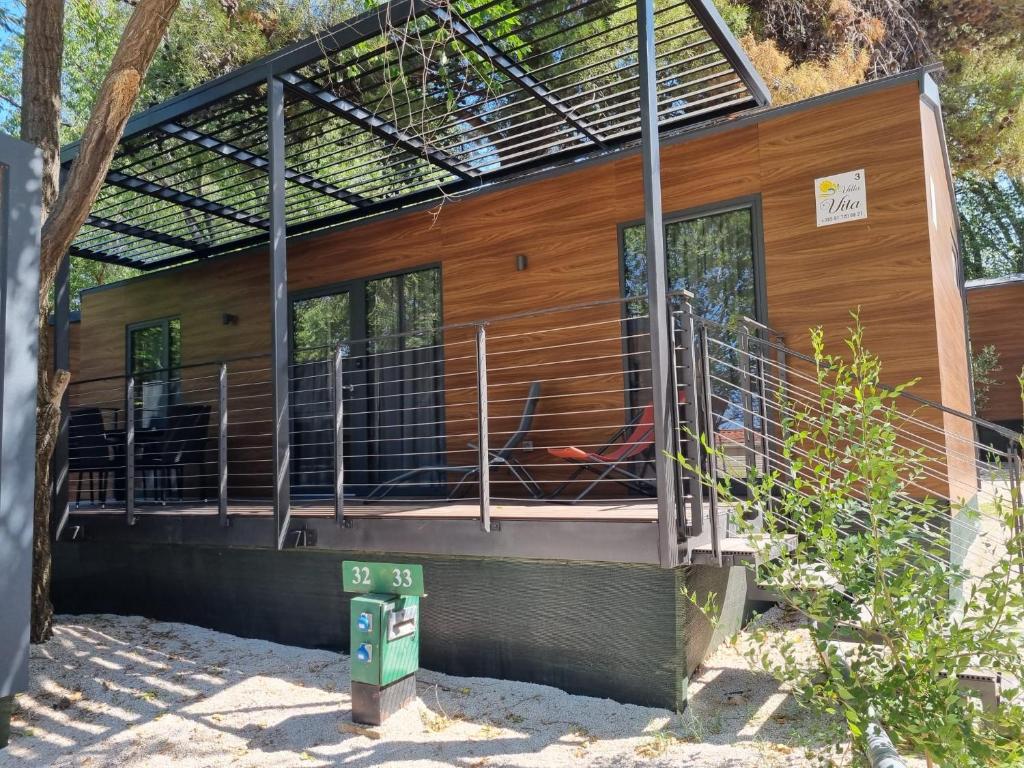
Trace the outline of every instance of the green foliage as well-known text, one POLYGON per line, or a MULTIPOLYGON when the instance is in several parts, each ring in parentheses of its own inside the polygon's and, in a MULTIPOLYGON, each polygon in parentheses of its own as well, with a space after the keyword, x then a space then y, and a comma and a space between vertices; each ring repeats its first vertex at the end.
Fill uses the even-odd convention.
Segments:
POLYGON ((976 411, 980 411, 987 405, 991 388, 1000 382, 993 376, 1003 370, 999 363, 999 355, 994 345, 989 345, 973 353, 971 357, 971 366, 974 389, 974 406, 976 411))
POLYGON ((929 484, 925 454, 902 437, 908 417, 894 408, 902 388, 888 389, 880 383, 880 362, 865 347, 858 319, 847 341, 848 359, 826 353, 822 330, 812 331, 818 390, 798 401, 779 401, 785 430, 780 464, 793 470, 751 478, 749 497, 733 499, 739 524, 755 510, 763 515, 763 534, 753 537, 763 556, 757 579, 810 620, 809 644, 779 644, 763 632, 750 655, 771 673, 791 685, 801 702, 812 709, 841 716, 861 749, 869 710, 899 745, 947 768, 1019 765, 1024 758, 1024 708, 1014 701, 1020 691, 1010 689, 996 712, 983 713, 978 702, 959 691, 957 675, 974 667, 1002 672, 1005 680, 1024 680, 1024 595, 1018 569, 1024 566, 1024 534, 1013 531, 1013 512, 998 502, 994 511, 1008 544, 993 554, 987 572, 967 571, 950 560, 949 515, 971 516, 970 509, 950 509, 921 491, 929 484), (783 542, 794 532, 801 534, 794 550, 788 551, 783 542), (836 642, 859 641, 848 651, 836 642))
POLYGON ((1000 172, 1018 176, 1024 175, 1024 60, 1019 51, 1007 50, 1000 45, 989 44, 965 50, 952 50, 942 58, 948 74, 942 81, 942 95, 951 159, 958 174, 973 173, 989 178, 1000 172))
POLYGON ((965 277, 969 279, 1001 276, 1024 272, 1024 180, 1001 174, 991 179, 972 174, 959 177, 956 185, 963 246, 963 258, 965 277))

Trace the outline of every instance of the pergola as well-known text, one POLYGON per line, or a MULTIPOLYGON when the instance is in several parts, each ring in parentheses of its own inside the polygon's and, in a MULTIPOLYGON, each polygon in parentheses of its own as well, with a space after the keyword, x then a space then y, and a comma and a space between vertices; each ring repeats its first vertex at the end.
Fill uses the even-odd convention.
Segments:
MULTIPOLYGON (((669 382, 670 357, 660 197, 659 132, 768 104, 768 91, 709 0, 389 0, 371 11, 138 114, 128 124, 102 190, 70 253, 150 271, 269 243, 272 286, 276 480, 274 499, 280 545, 289 520, 286 238, 471 191, 506 179, 538 173, 640 142, 643 160, 657 444, 668 445, 674 409, 669 382)), ((67 267, 57 279, 56 365, 67 367, 67 267)), ((659 510, 668 526, 676 491, 672 468, 658 464, 659 510)), ((61 156, 65 166, 74 161, 78 146, 70 145, 61 156)))

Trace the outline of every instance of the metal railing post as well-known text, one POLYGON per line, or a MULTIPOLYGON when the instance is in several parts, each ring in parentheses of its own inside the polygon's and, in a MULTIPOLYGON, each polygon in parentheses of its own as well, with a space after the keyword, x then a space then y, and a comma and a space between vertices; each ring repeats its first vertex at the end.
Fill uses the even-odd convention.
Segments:
POLYGON ((128 376, 126 380, 125 397, 125 517, 127 525, 134 525, 135 487, 135 381, 134 376, 128 376))
POLYGON ((1018 553, 1022 561, 1018 567, 1020 574, 1024 578, 1024 537, 1024 502, 1022 502, 1022 473, 1021 446, 1010 444, 1008 470, 1009 477, 1011 510, 1013 514, 1013 522, 1014 534, 1021 542, 1022 551, 1018 553))
POLYGON ((344 380, 343 375, 344 345, 338 345, 335 351, 333 365, 333 400, 334 432, 334 486, 335 508, 335 522, 340 525, 344 523, 344 442, 343 433, 344 399, 343 395, 344 380))
POLYGON ((669 303, 669 322, 672 349, 670 359, 670 387, 675 396, 676 402, 672 414, 672 430, 670 450, 673 458, 673 468, 676 476, 674 485, 676 514, 676 529, 678 541, 685 546, 685 561, 689 561, 689 550, 685 543, 687 538, 686 511, 684 495, 684 473, 682 464, 678 460, 678 456, 682 454, 682 422, 680 415, 679 390, 680 392, 679 361, 680 340, 681 330, 676 314, 669 303))
POLYGON ((699 339, 703 386, 703 414, 702 422, 708 447, 707 471, 709 490, 709 515, 712 555, 717 565, 722 566, 720 532, 718 514, 718 483, 716 445, 712 395, 708 333, 707 327, 702 325, 699 335, 699 339))
MULTIPOLYGON (((784 409, 788 398, 787 387, 787 359, 783 336, 776 336, 777 348, 777 365, 778 391, 775 396, 778 402, 776 407, 779 438, 780 443, 784 445, 788 437, 784 422, 784 409)), ((780 456, 776 468, 785 476, 792 476, 791 467, 787 466, 782 458, 783 448, 781 444, 777 451, 780 456)))
POLYGON ((753 400, 751 391, 752 383, 750 372, 751 357, 750 352, 750 334, 746 325, 739 325, 738 336, 740 358, 739 363, 741 379, 741 405, 743 412, 744 463, 748 476, 756 465, 756 456, 754 442, 753 400))
POLYGON ((488 409, 486 347, 486 328, 482 324, 477 326, 476 339, 477 395, 477 413, 479 489, 480 520, 482 529, 487 532, 491 531, 490 512, 490 479, 489 472, 490 464, 488 434, 488 409))
POLYGON ((760 419, 760 426, 759 433, 761 441, 762 466, 761 471, 765 474, 770 473, 769 434, 769 419, 766 371, 764 358, 765 354, 765 345, 759 335, 758 354, 754 357, 758 397, 758 415, 760 419))
POLYGON ((228 507, 227 503, 228 489, 228 367, 226 362, 222 362, 219 370, 218 393, 218 507, 219 522, 223 526, 228 526, 228 507))
POLYGON ((684 489, 688 491, 690 515, 686 525, 686 537, 695 537, 700 535, 703 529, 703 488, 698 470, 700 461, 700 448, 699 443, 700 427, 698 421, 699 397, 696 379, 696 343, 692 307, 688 302, 684 305, 679 331, 679 344, 682 354, 682 359, 678 379, 685 397, 682 406, 684 413, 683 422, 688 433, 682 437, 681 451, 692 468, 684 471, 684 489))

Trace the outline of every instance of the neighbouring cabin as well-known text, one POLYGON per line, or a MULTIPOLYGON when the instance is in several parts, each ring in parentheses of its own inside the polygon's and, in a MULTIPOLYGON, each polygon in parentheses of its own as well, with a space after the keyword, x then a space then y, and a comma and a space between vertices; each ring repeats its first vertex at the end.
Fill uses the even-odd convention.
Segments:
MULTIPOLYGON (((1021 431, 1024 424, 1024 404, 1018 379, 1024 369, 1024 325, 1021 318, 1024 307, 1024 275, 1011 275, 1006 277, 970 280, 966 284, 972 352, 977 356, 985 347, 993 347, 998 356, 998 369, 990 373, 993 383, 986 394, 985 401, 978 409, 980 416, 989 421, 1016 431, 1021 431)), ((998 435, 988 434, 984 438, 1003 444, 1006 440, 998 435)))
MULTIPOLYGON (((135 612, 306 645, 345 647, 345 601, 337 568, 345 557, 422 561, 428 586, 423 635, 425 664, 450 671, 534 680, 597 695, 680 708, 693 667, 761 599, 746 571, 759 554, 729 519, 729 504, 703 474, 716 473, 741 495, 748 475, 780 467, 781 414, 773 394, 813 395, 809 329, 822 325, 837 352, 857 310, 889 384, 918 380, 903 437, 928 453, 918 490, 951 505, 974 498, 978 479, 956 219, 935 84, 922 70, 777 108, 708 1, 661 5, 647 23, 590 5, 559 14, 598 14, 602 33, 587 37, 582 21, 540 35, 528 72, 473 29, 501 32, 480 8, 460 21, 431 6, 392 2, 389 9, 449 30, 486 60, 501 88, 435 116, 444 130, 429 139, 400 124, 397 106, 331 78, 347 55, 362 64, 395 55, 375 10, 326 39, 300 45, 133 118, 100 200, 73 249, 75 255, 142 268, 137 278, 82 291, 77 323, 63 304, 55 320, 56 363, 71 367, 65 463, 58 465, 56 594, 62 610, 135 612), (719 598, 717 630, 680 594, 683 586, 719 598), (638 29, 653 37, 659 66, 636 54, 638 29), (615 54, 573 67, 590 44, 615 54), (713 458, 694 436, 702 432, 725 457, 713 458), (646 221, 665 230, 649 238, 646 221)), ((534 19, 519 34, 534 35, 545 22, 534 19)))

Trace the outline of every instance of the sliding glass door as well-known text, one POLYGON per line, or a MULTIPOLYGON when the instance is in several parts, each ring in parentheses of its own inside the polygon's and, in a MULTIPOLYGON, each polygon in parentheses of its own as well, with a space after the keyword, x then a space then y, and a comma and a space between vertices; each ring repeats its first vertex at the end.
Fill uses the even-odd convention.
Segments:
MULTIPOLYGON (((755 205, 751 203, 690 216, 666 219, 665 236, 669 291, 685 289, 694 295, 692 302, 696 314, 711 321, 717 330, 714 336, 723 341, 734 341, 734 327, 744 317, 759 319, 763 310, 763 298, 758 259, 760 234, 755 205)), ((649 402, 650 377, 648 359, 649 340, 646 321, 647 303, 641 297, 627 305, 627 386, 634 395, 632 405, 636 406, 645 396, 649 402)), ((711 371, 717 429, 742 427, 739 362, 732 351, 723 347, 714 351, 722 361, 711 371)), ((645 229, 643 224, 622 229, 623 288, 625 296, 643 297, 647 291, 645 229)), ((681 308, 682 301, 674 300, 673 305, 681 308)))
MULTIPOLYGON (((346 495, 365 496, 381 484, 410 469, 440 465, 444 458, 442 371, 440 270, 433 268, 352 281, 296 296, 292 300, 291 432, 293 493, 319 497, 333 492, 334 454, 332 360, 339 345, 345 358, 343 385, 345 479, 346 495)), ((425 494, 440 487, 439 474, 426 472, 416 475, 417 491, 425 494)))
POLYGON ((168 318, 130 325, 127 329, 128 370, 134 379, 138 402, 136 408, 136 427, 141 429, 162 428, 169 408, 177 403, 180 395, 181 335, 180 318, 168 318))

